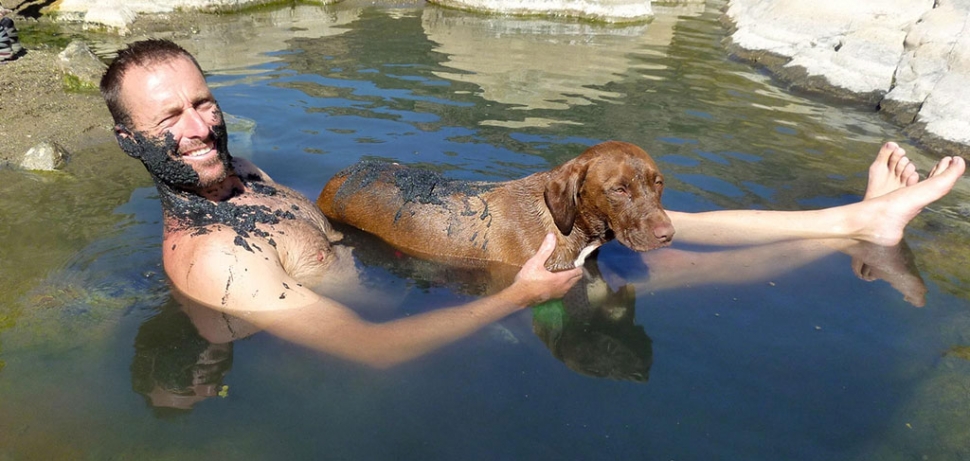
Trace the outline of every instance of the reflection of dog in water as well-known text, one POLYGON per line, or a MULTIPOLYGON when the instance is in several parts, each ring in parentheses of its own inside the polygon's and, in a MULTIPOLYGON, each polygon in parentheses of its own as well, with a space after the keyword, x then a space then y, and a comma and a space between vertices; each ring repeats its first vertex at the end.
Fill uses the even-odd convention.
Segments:
POLYGON ((533 330, 555 357, 565 363, 568 368, 583 375, 640 382, 647 382, 652 361, 652 341, 641 326, 635 323, 635 293, 632 285, 625 285, 614 291, 600 275, 594 261, 587 261, 584 280, 573 287, 562 300, 551 301, 533 308, 533 330))
POLYGON ((141 325, 135 339, 135 355, 131 365, 132 389, 143 395, 158 415, 166 415, 165 410, 188 411, 197 403, 207 398, 218 395, 222 387, 222 380, 232 366, 232 343, 212 344, 201 336, 189 317, 172 301, 162 308, 161 312, 141 325))

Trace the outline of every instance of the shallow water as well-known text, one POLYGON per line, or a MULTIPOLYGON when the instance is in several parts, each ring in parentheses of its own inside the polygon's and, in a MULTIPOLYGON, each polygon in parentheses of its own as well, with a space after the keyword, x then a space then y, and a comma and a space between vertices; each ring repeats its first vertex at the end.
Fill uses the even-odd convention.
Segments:
MULTIPOLYGON (((55 178, 0 171, 3 231, 0 334, 0 459, 730 459, 759 460, 966 459, 970 450, 970 362, 959 352, 970 343, 970 281, 966 182, 911 224, 906 238, 927 289, 925 307, 916 309, 889 283, 856 278, 848 255, 795 245, 732 253, 707 249, 684 271, 685 245, 653 253, 648 264, 616 243, 605 246, 594 262, 604 276, 558 305, 522 312, 429 356, 384 372, 326 357, 261 333, 220 346, 202 339, 169 293, 160 266, 159 204, 145 173, 118 151, 119 163, 55 178), (188 394, 184 379, 194 372, 221 394, 199 400, 187 412, 153 406, 148 393, 160 387, 188 394), (582 318, 588 296, 603 292, 619 321, 582 318), (578 371, 591 361, 627 379, 600 378, 578 371), (51 221, 51 217, 75 209, 71 221, 51 221), (640 289, 632 296, 620 289, 628 283, 640 289)), ((274 178, 314 198, 328 177, 361 158, 382 158, 429 167, 456 178, 496 180, 515 178, 564 162, 596 142, 615 138, 638 144, 652 154, 667 177, 666 208, 688 211, 728 208, 807 209, 856 201, 864 188, 866 168, 882 141, 905 139, 901 131, 866 109, 823 103, 781 90, 770 78, 724 54, 717 11, 708 6, 657 8, 658 18, 647 25, 609 26, 570 21, 492 17, 411 4, 377 6, 349 3, 328 7, 299 6, 236 16, 216 16, 176 38, 198 55, 224 111, 232 116, 232 152, 253 160, 274 178)), ((376 246, 358 257, 381 302, 347 300, 366 317, 382 321, 471 299, 455 285, 376 246)), ((905 146, 924 172, 935 161, 931 154, 905 146)))

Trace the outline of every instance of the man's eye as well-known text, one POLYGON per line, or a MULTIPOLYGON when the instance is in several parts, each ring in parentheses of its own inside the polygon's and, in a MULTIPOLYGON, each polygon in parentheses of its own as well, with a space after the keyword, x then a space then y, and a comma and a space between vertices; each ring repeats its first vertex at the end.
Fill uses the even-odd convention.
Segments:
POLYGON ((177 118, 173 113, 173 115, 169 115, 161 119, 158 124, 157 127, 161 129, 167 128, 173 125, 177 118))

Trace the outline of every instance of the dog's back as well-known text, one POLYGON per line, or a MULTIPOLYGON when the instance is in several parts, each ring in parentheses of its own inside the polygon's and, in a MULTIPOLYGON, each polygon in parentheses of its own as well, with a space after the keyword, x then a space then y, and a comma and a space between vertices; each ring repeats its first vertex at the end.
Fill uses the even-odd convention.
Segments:
MULTIPOLYGON (((478 265, 488 261, 506 261, 508 257, 494 253, 505 250, 492 242, 494 234, 503 232, 509 221, 502 213, 506 206, 490 207, 490 200, 501 200, 488 194, 497 187, 504 187, 508 183, 491 183, 471 182, 448 179, 435 172, 386 162, 362 161, 338 173, 326 184, 317 201, 317 205, 329 219, 353 226, 378 236, 393 246, 412 255, 446 260, 463 265, 478 265)), ((512 260, 511 264, 520 264, 525 261, 512 260)))

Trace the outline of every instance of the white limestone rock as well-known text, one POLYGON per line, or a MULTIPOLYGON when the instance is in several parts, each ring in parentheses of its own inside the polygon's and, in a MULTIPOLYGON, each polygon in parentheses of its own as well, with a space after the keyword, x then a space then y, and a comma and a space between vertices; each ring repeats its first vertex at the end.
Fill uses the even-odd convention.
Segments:
POLYGON ((970 0, 941 0, 936 7, 925 14, 913 26, 905 41, 905 51, 895 75, 895 87, 887 94, 885 105, 903 113, 897 119, 914 120, 923 134, 970 145, 970 77, 970 0))
POLYGON ((965 153, 970 150, 970 6, 970 0, 819 0, 808 2, 797 0, 730 0, 724 16, 736 27, 729 40, 739 53, 763 62, 795 86, 871 102, 908 129, 908 133, 930 146, 949 153, 965 153))
POLYGON ((109 28, 123 35, 128 34, 130 24, 141 14, 161 14, 170 13, 177 10, 207 10, 235 8, 253 4, 264 3, 268 0, 105 0, 61 0, 50 7, 52 12, 56 12, 60 20, 85 23, 87 25, 109 28))
POLYGON ((38 144, 27 151, 20 164, 20 167, 26 170, 39 171, 53 171, 61 169, 66 163, 68 153, 60 146, 53 142, 46 141, 38 144))
POLYGON ((823 76, 831 85, 856 93, 887 92, 891 89, 894 73, 904 50, 903 45, 907 27, 933 7, 933 0, 862 0, 850 2, 839 0, 818 0, 810 2, 795 0, 732 0, 725 14, 735 23, 736 29, 731 38, 735 45, 748 50, 762 50, 790 59, 785 67, 802 67, 809 76, 823 76))

